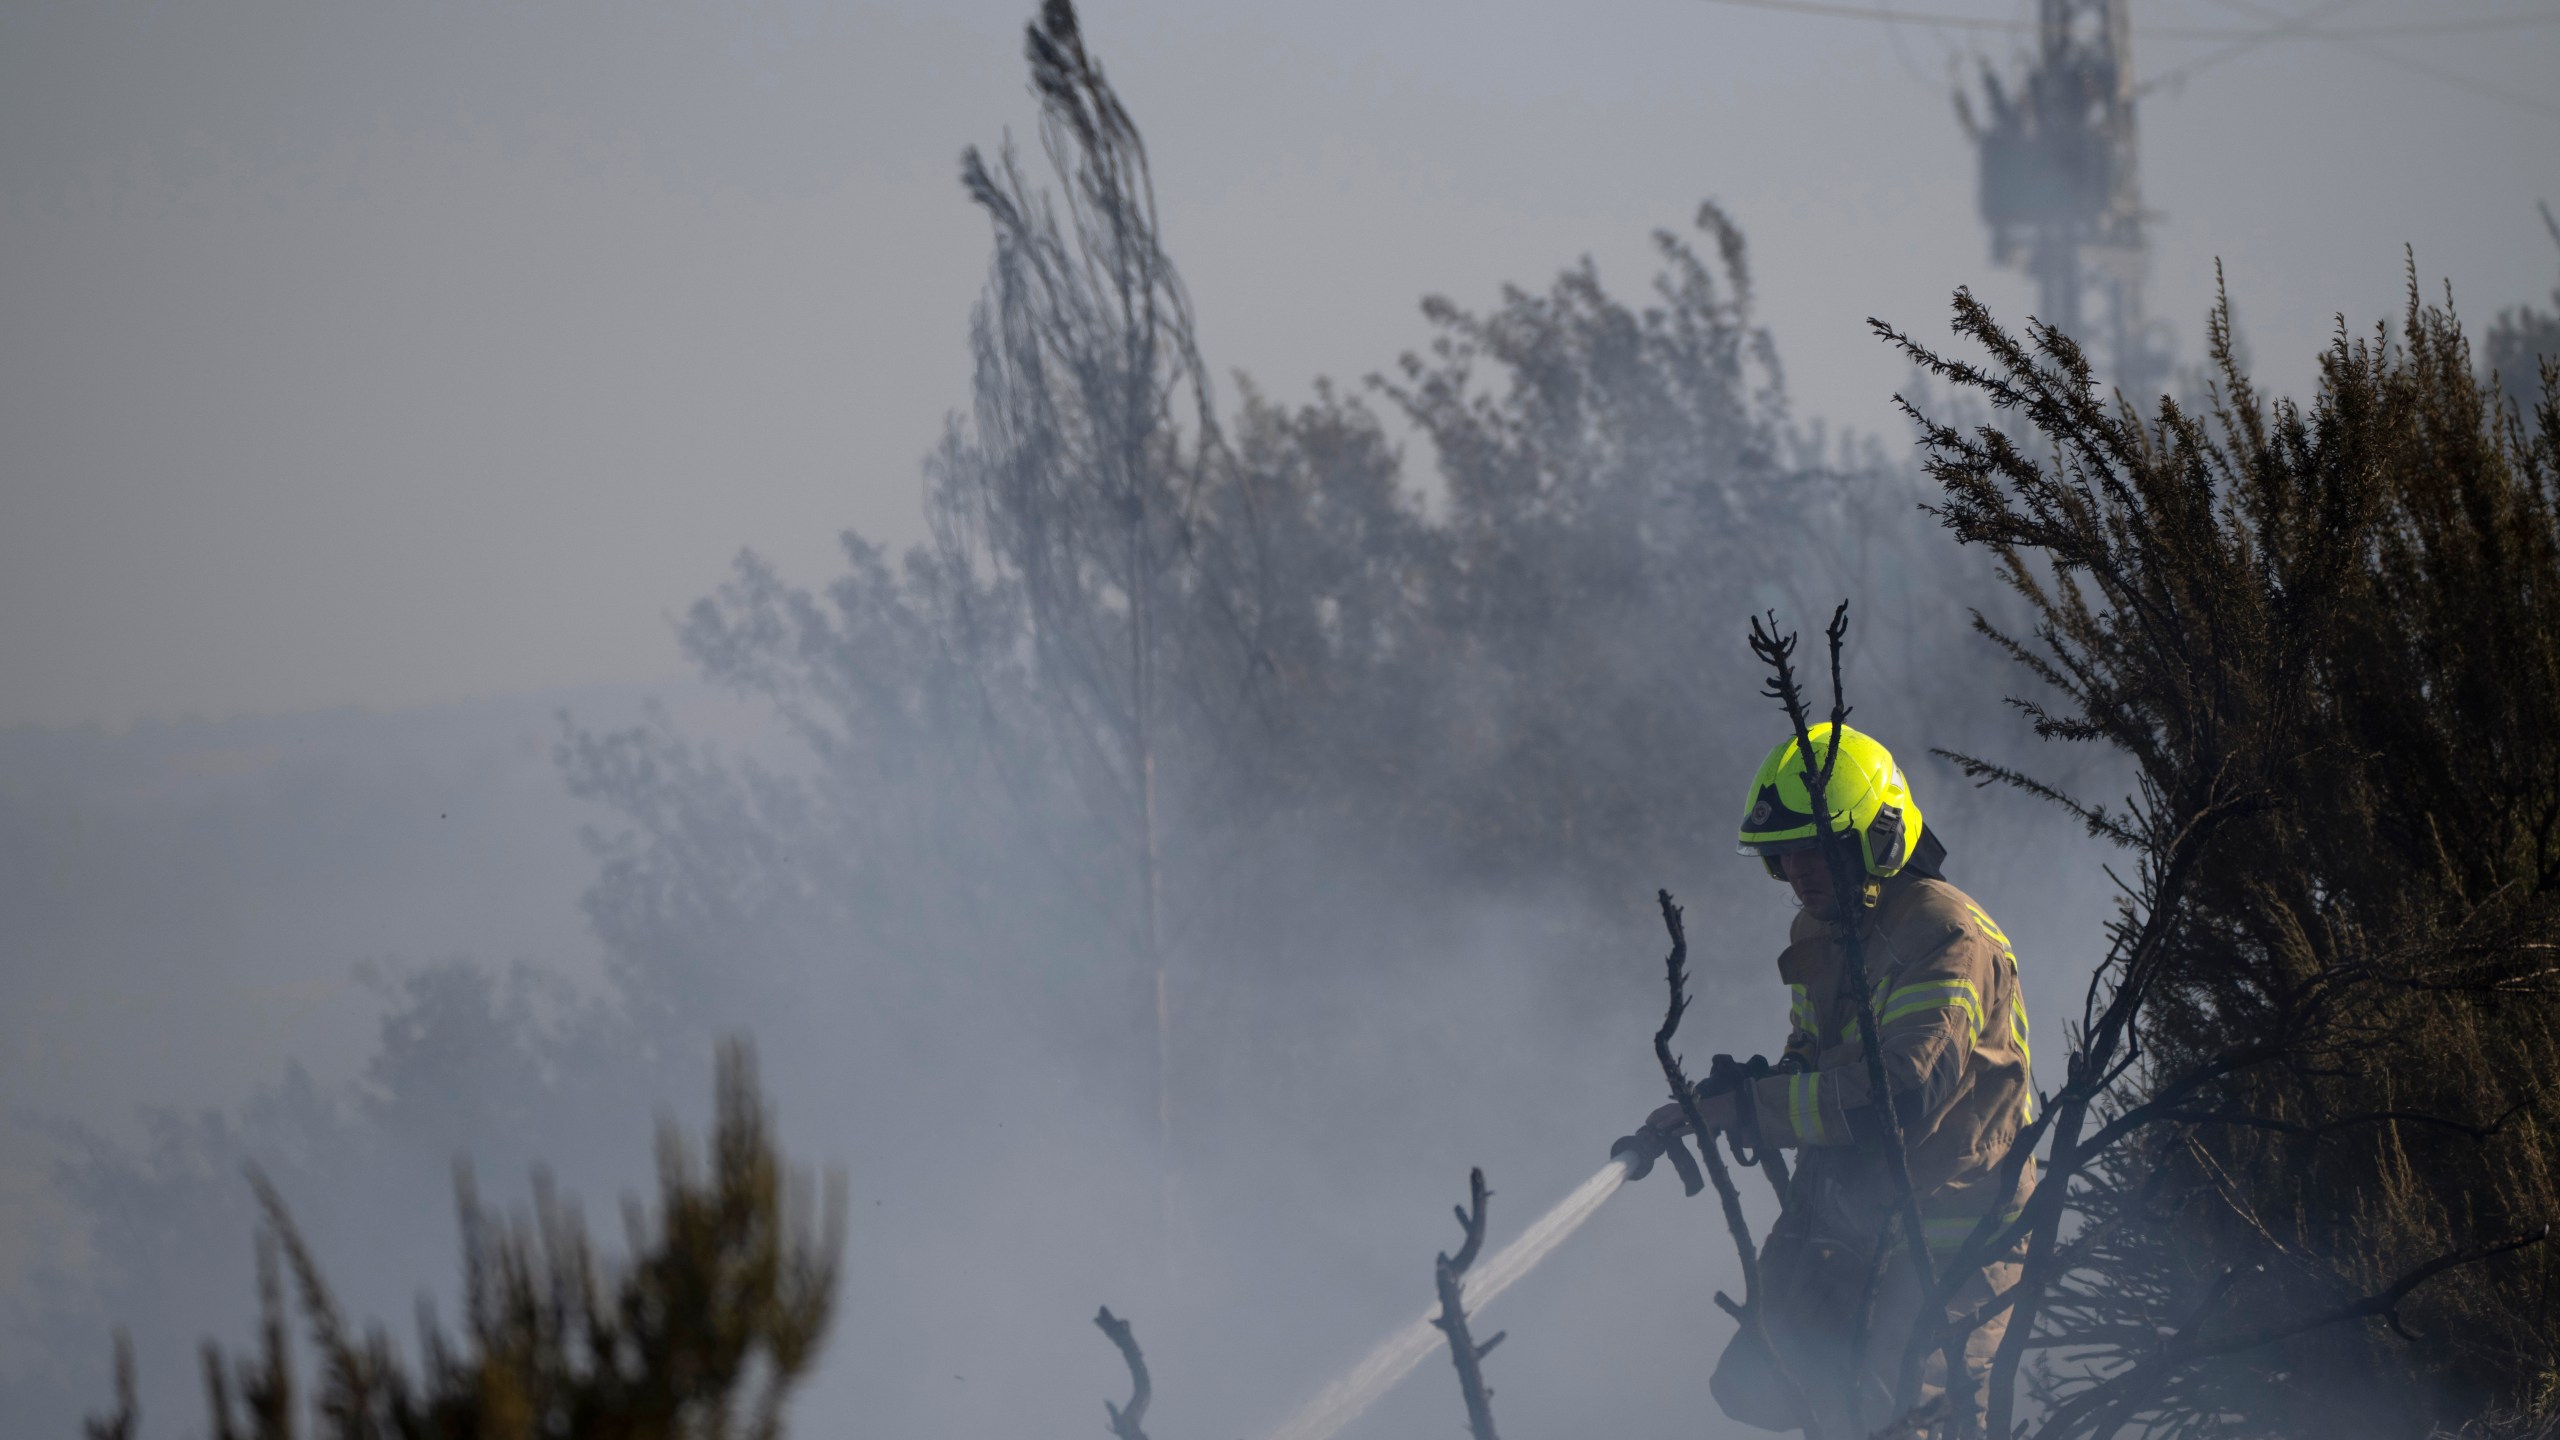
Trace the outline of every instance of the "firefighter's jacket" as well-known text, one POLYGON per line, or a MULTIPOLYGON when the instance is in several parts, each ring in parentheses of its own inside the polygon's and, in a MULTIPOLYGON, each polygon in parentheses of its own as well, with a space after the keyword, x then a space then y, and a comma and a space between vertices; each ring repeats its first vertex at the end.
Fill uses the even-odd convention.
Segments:
MULTIPOLYGON (((2000 1161, 2033 1107, 2027 1019, 2011 944, 1989 915, 1953 885, 1909 869, 1883 886, 1877 905, 1865 911, 1861 942, 1887 1086, 1902 1122, 1911 1174, 1933 1253, 1953 1250, 1989 1208, 2014 1215, 2035 1183, 2031 1162, 2008 1193, 1998 1195, 2000 1161)), ((1764 1077, 1752 1089, 1763 1142, 1800 1149, 1786 1225, 1862 1248, 1871 1246, 1897 1201, 1884 1158, 1885 1129, 1864 1059, 1846 949, 1834 927, 1808 910, 1799 913, 1778 964, 1793 1001, 1788 1055, 1811 1068, 1764 1077)))

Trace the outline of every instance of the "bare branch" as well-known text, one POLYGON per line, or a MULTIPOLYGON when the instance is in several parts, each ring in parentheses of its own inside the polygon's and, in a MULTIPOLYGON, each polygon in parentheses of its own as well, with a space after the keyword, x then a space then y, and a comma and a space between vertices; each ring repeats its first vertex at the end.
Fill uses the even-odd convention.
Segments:
POLYGON ((1498 1440, 1490 1409, 1491 1389, 1484 1383, 1480 1363, 1504 1337, 1502 1332, 1479 1344, 1472 1338, 1463 1301, 1463 1276, 1480 1251, 1485 1234, 1488 1191, 1481 1167, 1470 1171, 1470 1204, 1455 1211, 1463 1231, 1463 1244, 1455 1257, 1444 1252, 1436 1258, 1435 1282, 1442 1309, 1432 1323, 1446 1335, 1459 1380, 1473 1440, 1498 1440))
MULTIPOLYGON (((1706 1174, 1713 1186, 1738 1253, 1745 1283, 1745 1309, 1756 1309, 1759 1286, 1757 1247, 1753 1244, 1737 1191, 1699 1111, 1696 1087, 1687 1079, 1681 1059, 1671 1051, 1671 1042, 1688 1006, 1686 970, 1687 945, 1682 911, 1667 890, 1659 890, 1656 898, 1672 943, 1665 965, 1668 1000, 1664 1022, 1654 1036, 1655 1054, 1691 1134, 1697 1138, 1706 1174)), ((1685 1156, 1679 1136, 1670 1140, 1676 1156, 1685 1156)))
POLYGON ((84 1421, 83 1432, 87 1440, 135 1440, 139 1428, 133 1350, 129 1334, 120 1326, 113 1331, 113 1382, 117 1408, 107 1415, 89 1417, 84 1421))
POLYGON ((1096 1314, 1095 1323, 1118 1349, 1130 1373, 1132 1385, 1131 1396, 1124 1407, 1105 1400, 1110 1432, 1122 1440, 1148 1440, 1141 1423, 1152 1398, 1152 1384, 1147 1367, 1131 1326, 1104 1306, 1096 1314))
POLYGON ((1451 1267, 1462 1276, 1470 1267, 1480 1251, 1486 1228, 1486 1204, 1489 1194, 1481 1169, 1473 1168, 1470 1175, 1470 1202, 1465 1206, 1452 1208, 1462 1228, 1464 1240, 1460 1250, 1454 1257, 1447 1257, 1451 1267))
MULTIPOLYGON (((1692 1135, 1696 1137, 1706 1173, 1713 1186, 1744 1277, 1745 1300, 1738 1306, 1720 1292, 1714 1299, 1747 1330, 1756 1331, 1796 1414, 1810 1427, 1811 1410, 1804 1391, 1769 1340, 1759 1306, 1760 1280, 1758 1246, 1753 1242, 1739 1196, 1697 1103, 1699 1098, 1671 1044, 1687 1008, 1686 941, 1683 911, 1667 890, 1657 890, 1657 902, 1672 945, 1664 963, 1668 996, 1665 1019, 1654 1035, 1654 1049, 1666 1081, 1692 1135)), ((1677 1135, 1668 1140, 1675 1156, 1685 1142, 1677 1135)))
MULTIPOLYGON (((1939 1287, 1910 1170, 1907 1140, 1882 1061, 1879 1025, 1871 998, 1863 948, 1865 873, 1855 853, 1832 828, 1828 790, 1849 709, 1841 685, 1841 663, 1848 621, 1848 601, 1841 601, 1825 630, 1833 685, 1832 720, 1822 761, 1817 768, 1804 700, 1792 666, 1796 635, 1777 636, 1773 612, 1765 629, 1757 616, 1751 622, 1750 647, 1771 672, 1763 693, 1779 701, 1794 729, 1819 850, 1831 870, 1833 914, 1829 918, 1840 939, 1847 961, 1865 1071, 1885 1135, 1885 1157, 1921 1295, 1934 1295, 1939 1287)), ((1894 1398, 1897 1408, 1909 1408, 1917 1372, 1907 1372, 1898 1379, 1894 1398)), ((1950 1349, 1950 1377, 1962 1375, 1961 1346, 1950 1349)))

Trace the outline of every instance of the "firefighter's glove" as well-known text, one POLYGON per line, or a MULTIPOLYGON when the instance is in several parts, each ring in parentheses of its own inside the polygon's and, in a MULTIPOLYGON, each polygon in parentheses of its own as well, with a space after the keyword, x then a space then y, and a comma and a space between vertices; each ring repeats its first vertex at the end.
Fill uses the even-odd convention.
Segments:
MULTIPOLYGON (((1669 1158, 1690 1196, 1704 1189, 1705 1181, 1683 1138, 1689 1129, 1686 1114, 1677 1102, 1656 1109, 1641 1129, 1613 1143, 1611 1156, 1629 1156, 1627 1179, 1631 1181, 1646 1177, 1658 1159, 1669 1158)), ((1712 1132, 1732 1124, 1731 1100, 1726 1096, 1706 1096, 1697 1101, 1700 1117, 1712 1132)), ((1711 1137, 1701 1143, 1712 1143, 1711 1137)))
MULTIPOLYGON (((1734 1097, 1729 1091, 1699 1094, 1694 1102, 1701 1120, 1711 1133, 1730 1129, 1735 1123, 1734 1097)), ((1657 1108, 1648 1118, 1645 1128, 1669 1135, 1685 1134, 1689 1129, 1686 1113, 1676 1101, 1657 1108)))

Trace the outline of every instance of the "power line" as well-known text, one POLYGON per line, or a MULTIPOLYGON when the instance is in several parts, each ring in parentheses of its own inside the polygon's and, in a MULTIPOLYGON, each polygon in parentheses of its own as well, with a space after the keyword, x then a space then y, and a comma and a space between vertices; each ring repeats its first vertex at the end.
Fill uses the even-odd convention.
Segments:
POLYGON ((2358 0, 2329 0, 2329 2, 2281 21, 2267 28, 2175 66, 2143 82, 2137 89, 2137 94, 2144 94, 2171 87, 2272 40, 2292 37, 2303 33, 2320 20, 2362 2, 2358 0))
MULTIPOLYGON (((2263 30, 2171 25, 2135 27, 2135 35, 2146 39, 2237 42, 2284 38, 2334 40, 2401 38, 2530 28, 2560 24, 2560 10, 2540 13, 2377 24, 2331 29, 2284 30, 2280 36, 2263 30)), ((1893 9, 1820 0, 1702 0, 1710 4, 1818 17, 1866 21, 1899 26, 1922 25, 1954 30, 1999 33, 2035 33, 2036 22, 1893 9)))
MULTIPOLYGON (((2359 42, 2356 31, 2305 30, 2302 38, 2325 40, 2373 60, 2392 65, 2486 99, 2501 102, 2547 118, 2560 119, 2560 107, 2538 97, 2519 93, 2414 59, 2409 56, 2359 42)), ((2275 18, 2264 7, 2249 0, 2220 0, 2224 7, 2264 19, 2275 18)))
MULTIPOLYGON (((1887 33, 1891 40, 1897 61, 1908 76, 1925 90, 1932 83, 1922 75, 1905 39, 1904 27, 1895 25, 1888 27, 1887 33)), ((1948 44, 1942 35, 1937 37, 1942 48, 1948 44)))

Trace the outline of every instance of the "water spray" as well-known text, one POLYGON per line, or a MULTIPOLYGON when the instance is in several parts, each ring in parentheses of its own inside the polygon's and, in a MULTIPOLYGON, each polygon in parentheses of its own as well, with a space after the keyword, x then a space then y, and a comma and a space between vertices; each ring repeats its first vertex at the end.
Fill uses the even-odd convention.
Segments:
MULTIPOLYGON (((1444 1342, 1427 1312, 1380 1342, 1355 1366, 1282 1425, 1268 1433, 1264 1440, 1331 1440, 1444 1342)), ((1502 1250, 1471 1269, 1462 1286, 1470 1318, 1547 1257, 1588 1220, 1628 1180, 1632 1158, 1620 1154, 1563 1199, 1502 1250)))
MULTIPOLYGON (((1761 1056, 1744 1063, 1718 1055, 1705 1089, 1691 1085, 1669 1047, 1689 1004, 1686 986, 1687 944, 1681 909, 1666 889, 1656 895, 1672 946, 1664 964, 1670 1004, 1653 1046, 1691 1133, 1698 1135, 1706 1176, 1678 1134, 1661 1134, 1649 1127, 1617 1142, 1608 1164, 1531 1225, 1513 1243, 1466 1274, 1461 1293, 1469 1319, 1553 1252, 1630 1179, 1643 1178, 1657 1158, 1669 1158, 1691 1197, 1702 1192, 1710 1174, 1746 1275, 1746 1306, 1757 1290, 1756 1252, 1743 1217, 1740 1200, 1697 1108, 1700 1097, 1732 1091, 1748 1097, 1751 1083, 1774 1071, 1761 1056)), ((1264 1440, 1331 1440, 1443 1343, 1430 1311, 1380 1342, 1355 1366, 1264 1440)), ((1746 1125, 1755 1152, 1746 1162, 1766 1170, 1782 1195, 1788 1188, 1784 1161, 1756 1144, 1757 1125, 1746 1125)))

